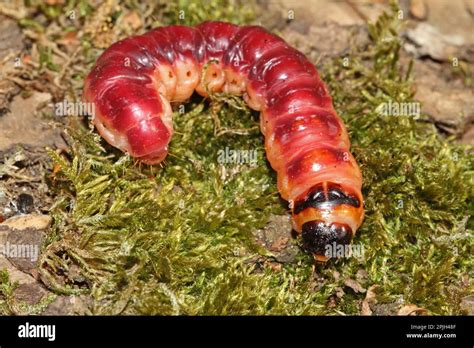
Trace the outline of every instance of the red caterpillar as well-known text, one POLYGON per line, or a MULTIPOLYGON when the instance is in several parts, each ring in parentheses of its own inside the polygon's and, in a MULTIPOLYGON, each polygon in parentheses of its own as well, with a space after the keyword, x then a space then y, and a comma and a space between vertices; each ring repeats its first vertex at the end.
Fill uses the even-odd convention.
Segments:
POLYGON ((278 172, 278 188, 281 195, 292 206, 294 228, 302 234, 304 245, 320 260, 325 260, 325 247, 334 243, 348 244, 362 221, 364 212, 361 190, 361 173, 356 162, 349 151, 350 143, 346 129, 333 107, 331 98, 316 69, 303 54, 291 47, 280 38, 257 26, 239 26, 222 22, 205 22, 195 27, 173 26, 158 28, 140 36, 131 37, 114 44, 104 52, 85 81, 84 100, 95 104, 96 113, 94 123, 101 135, 112 145, 147 164, 159 164, 166 156, 173 131, 171 102, 184 102, 196 91, 204 97, 215 91, 242 95, 249 107, 260 112, 261 130, 265 137, 266 152, 270 164, 278 172))

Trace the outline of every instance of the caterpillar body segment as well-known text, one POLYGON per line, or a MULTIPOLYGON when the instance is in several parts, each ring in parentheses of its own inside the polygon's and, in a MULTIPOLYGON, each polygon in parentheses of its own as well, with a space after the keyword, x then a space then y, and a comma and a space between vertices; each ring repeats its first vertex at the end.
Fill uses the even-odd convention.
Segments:
POLYGON ((331 98, 315 67, 302 53, 291 47, 280 38, 257 26, 239 26, 223 22, 205 22, 195 27, 173 26, 158 28, 139 36, 134 36, 113 44, 100 57, 85 81, 83 99, 95 104, 96 113, 93 121, 97 129, 107 142, 147 164, 158 164, 166 157, 173 132, 171 102, 185 102, 195 91, 206 98, 210 93, 224 92, 242 96, 250 108, 260 111, 261 130, 264 135, 267 158, 278 175, 278 188, 282 198, 290 202, 295 230, 301 233, 305 247, 313 253, 318 260, 326 260, 325 249, 328 245, 349 243, 362 222, 364 213, 361 190, 362 178, 358 165, 350 152, 350 142, 345 126, 333 107, 331 98))

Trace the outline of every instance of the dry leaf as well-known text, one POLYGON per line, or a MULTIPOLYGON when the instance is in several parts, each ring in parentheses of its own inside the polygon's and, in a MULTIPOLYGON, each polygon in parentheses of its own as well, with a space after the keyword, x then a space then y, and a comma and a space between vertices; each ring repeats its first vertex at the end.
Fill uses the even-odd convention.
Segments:
POLYGON ((375 304, 377 303, 375 289, 379 286, 377 285, 373 285, 368 288, 366 296, 363 302, 362 303, 361 314, 364 315, 372 315, 372 311, 370 307, 370 304, 375 304))
POLYGON ((344 285, 352 289, 357 293, 365 293, 366 291, 367 290, 363 287, 356 281, 350 278, 347 278, 344 283, 344 285))
POLYGON ((402 316, 417 315, 417 314, 421 315, 425 315, 429 312, 426 309, 419 307, 416 305, 412 304, 408 304, 400 308, 397 314, 397 315, 402 316))
POLYGON ((365 301, 366 300, 371 303, 377 303, 375 289, 379 287, 379 285, 375 285, 377 284, 370 286, 367 291, 366 297, 365 301))
POLYGON ((369 305, 368 301, 364 300, 362 303, 361 314, 365 316, 369 316, 372 315, 372 311, 369 305))

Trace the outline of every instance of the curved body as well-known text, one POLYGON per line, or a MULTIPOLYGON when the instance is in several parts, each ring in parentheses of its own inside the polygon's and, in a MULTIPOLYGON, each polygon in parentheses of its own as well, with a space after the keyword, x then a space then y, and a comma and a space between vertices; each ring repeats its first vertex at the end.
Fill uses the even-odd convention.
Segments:
POLYGON ((261 130, 265 137, 266 154, 271 165, 278 173, 278 188, 282 198, 290 202, 295 230, 302 234, 304 245, 320 259, 324 261, 325 247, 334 243, 348 244, 363 220, 362 176, 358 166, 349 150, 350 144, 346 128, 332 105, 332 100, 316 69, 303 54, 288 45, 280 38, 257 26, 239 26, 222 22, 205 22, 195 27, 179 26, 160 27, 140 36, 131 37, 114 44, 103 53, 86 79, 83 96, 84 100, 95 104, 96 114, 93 121, 100 134, 112 145, 149 165, 159 163, 166 157, 173 130, 171 102, 185 102, 195 91, 205 97, 214 92, 223 92, 242 95, 249 107, 260 112, 261 130))

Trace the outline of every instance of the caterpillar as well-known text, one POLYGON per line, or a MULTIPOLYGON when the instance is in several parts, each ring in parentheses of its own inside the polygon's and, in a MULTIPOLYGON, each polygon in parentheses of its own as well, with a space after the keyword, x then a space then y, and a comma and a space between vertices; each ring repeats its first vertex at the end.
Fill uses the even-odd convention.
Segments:
POLYGON ((277 173, 277 185, 281 197, 287 201, 292 212, 293 228, 301 235, 304 247, 319 261, 327 261, 326 245, 349 244, 364 217, 361 171, 350 151, 350 142, 346 128, 334 109, 328 90, 314 66, 302 53, 288 45, 283 39, 258 26, 240 26, 224 22, 208 21, 193 27, 177 25, 156 28, 142 35, 130 37, 112 44, 98 59, 85 81, 83 93, 84 101, 94 104, 95 113, 93 123, 103 138, 110 144, 146 164, 158 164, 167 156, 169 143, 173 132, 171 103, 186 101, 195 92, 206 98, 212 93, 228 93, 242 96, 249 108, 260 112, 260 127, 265 139, 266 155, 271 166, 277 173))

